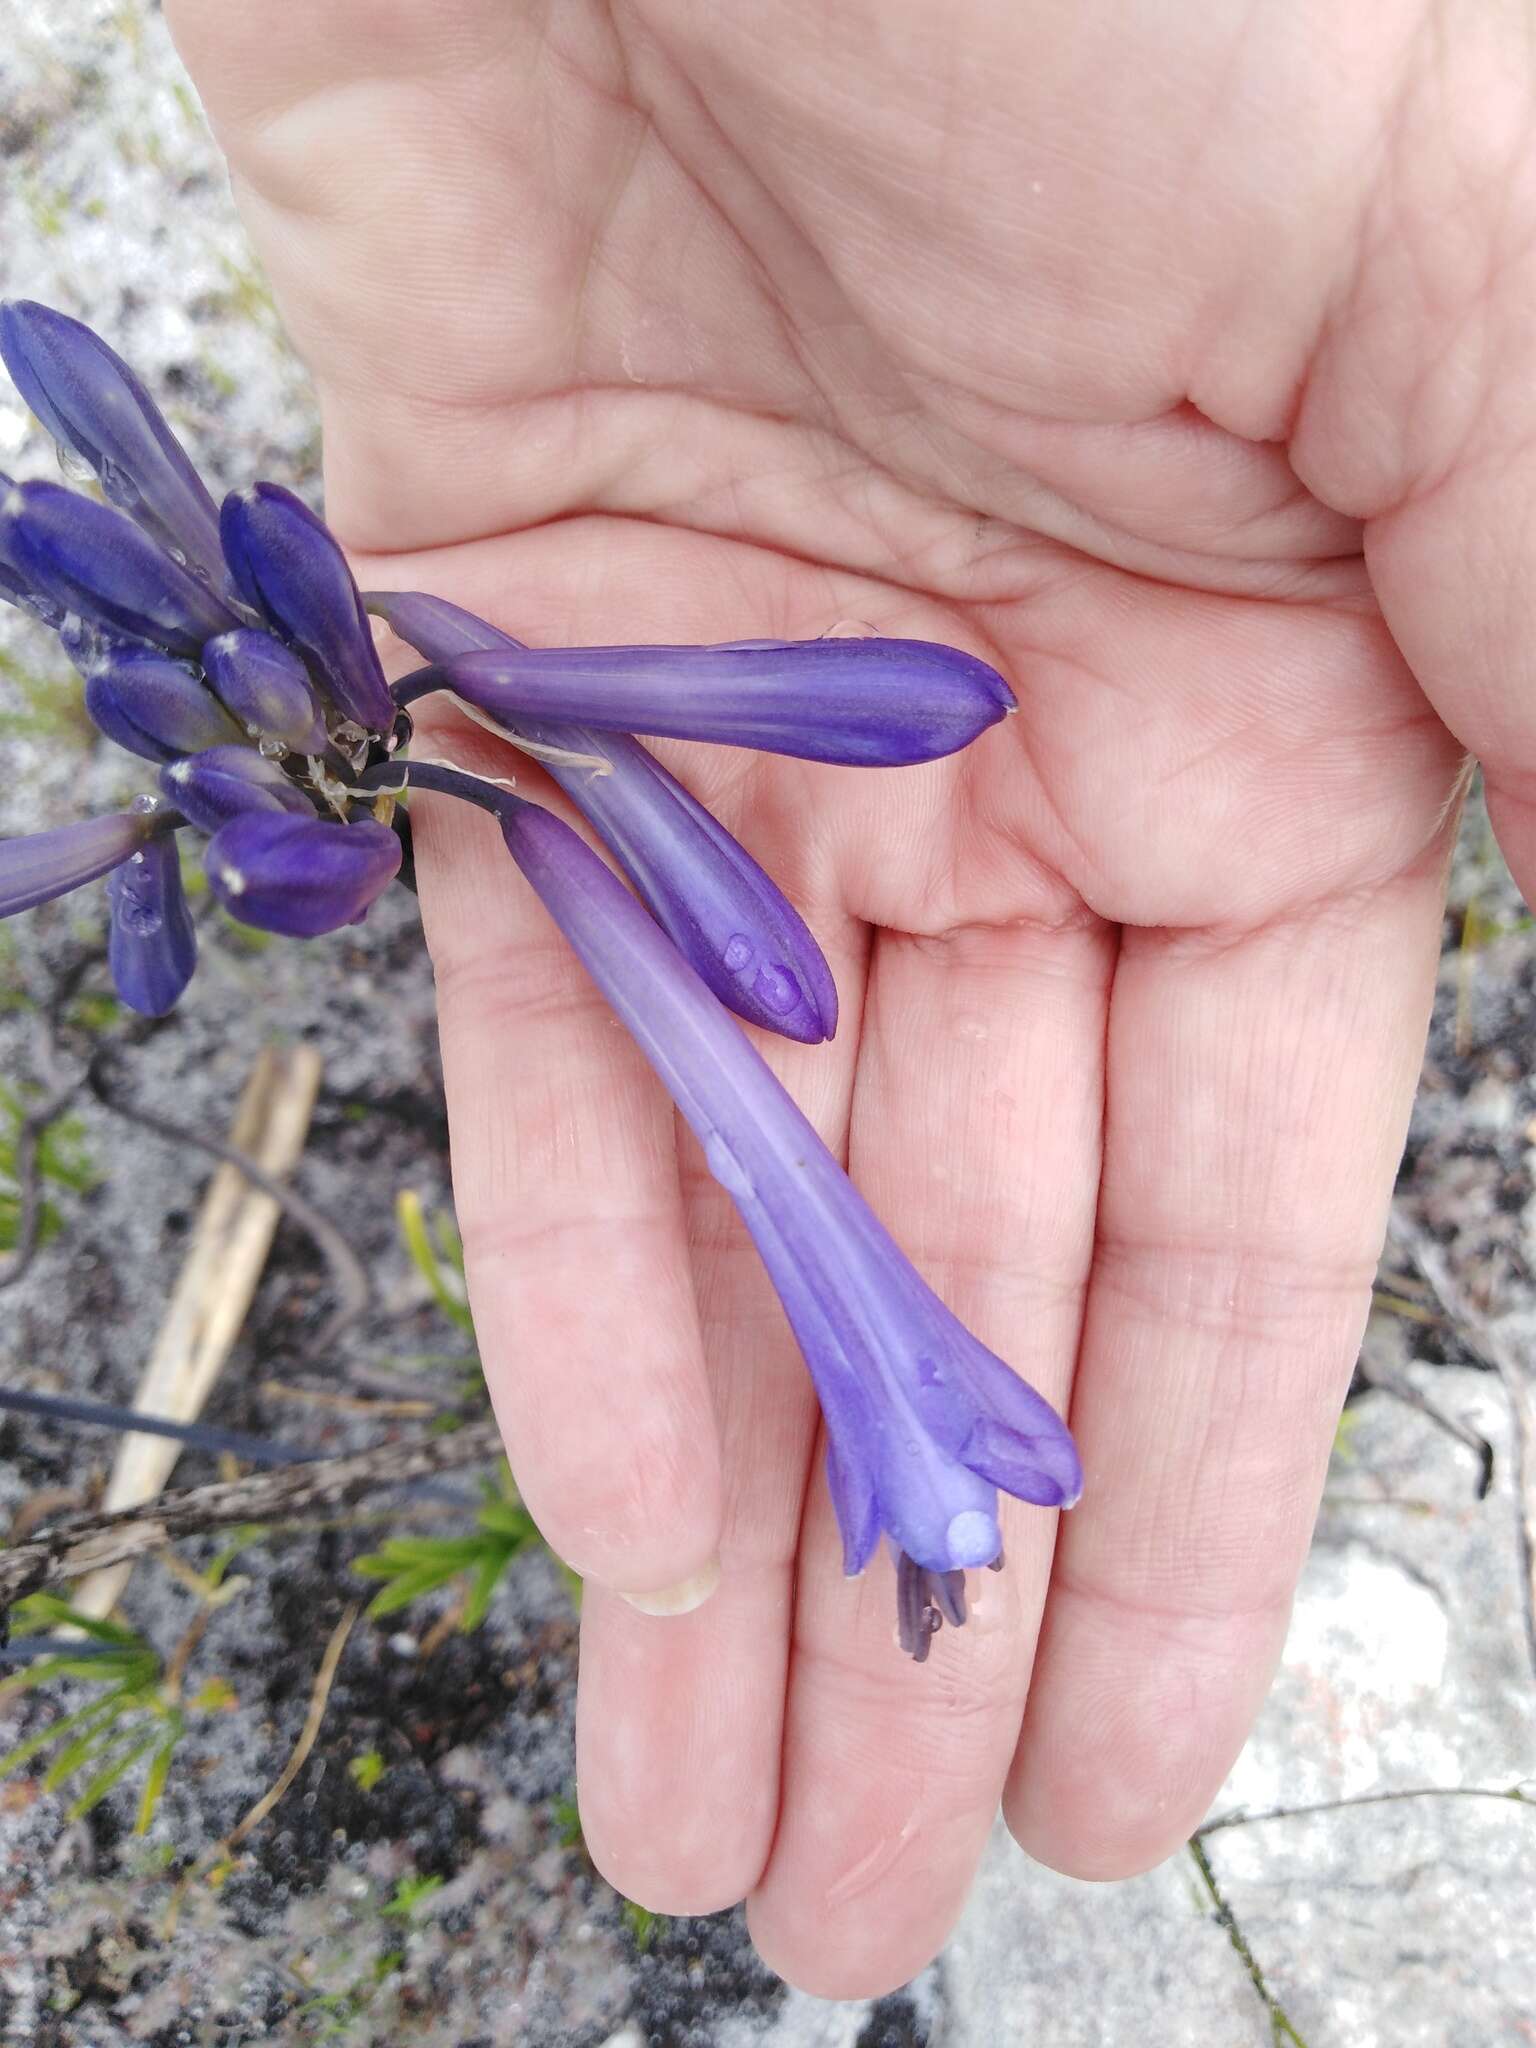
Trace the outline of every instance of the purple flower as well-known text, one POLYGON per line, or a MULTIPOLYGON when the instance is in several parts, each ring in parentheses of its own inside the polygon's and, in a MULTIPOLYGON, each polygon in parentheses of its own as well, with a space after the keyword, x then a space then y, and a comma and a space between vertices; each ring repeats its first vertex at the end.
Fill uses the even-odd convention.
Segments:
POLYGON ((339 710, 367 731, 388 733, 395 710, 374 646, 370 626, 345 557, 329 530, 294 494, 273 483, 262 483, 225 499, 220 520, 224 553, 237 586, 248 602, 315 664, 339 710))
POLYGON ((394 878, 403 856, 400 840, 388 827, 369 821, 345 824, 251 809, 225 823, 209 842, 205 865, 211 889, 233 916, 258 928, 290 936, 314 937, 358 920, 394 878))
POLYGON ((395 695, 404 704, 433 688, 446 688, 502 724, 538 717, 614 730, 744 746, 822 761, 869 767, 925 762, 961 749, 1017 707, 1012 693, 997 672, 972 655, 934 642, 870 637, 696 646, 637 646, 594 648, 504 648, 461 655, 403 680, 395 695))
POLYGON ((303 663, 277 639, 261 630, 241 628, 209 641, 202 650, 203 665, 210 685, 230 712, 252 735, 283 743, 306 755, 322 755, 328 743, 323 717, 303 663))
MULTIPOLYGON (((540 754, 544 766, 609 846, 648 908, 720 1001, 758 1026, 810 1044, 832 1038, 837 1025, 837 993, 830 969, 809 928, 769 876, 723 826, 642 747, 628 736, 520 718, 514 730, 540 747, 600 758, 610 767, 605 775, 540 754)), ((369 593, 364 602, 405 640, 436 662, 473 648, 519 648, 519 643, 447 601, 420 593, 369 593)))
POLYGON ((66 894, 110 871, 148 843, 165 826, 152 799, 140 799, 142 808, 80 821, 37 834, 0 840, 0 917, 6 917, 66 894))
POLYGON ((0 353, 19 391, 55 442, 78 452, 95 472, 108 499, 137 520, 167 551, 179 557, 217 588, 224 576, 214 502, 158 408, 127 364, 92 330, 59 311, 24 299, 0 306, 0 353))
POLYGON ((996 1489, 1042 1506, 1070 1506, 1081 1491, 1081 1468, 1070 1433, 1050 1405, 963 1327, 911 1266, 750 1043, 607 868, 572 831, 550 813, 451 771, 413 765, 412 783, 470 797, 496 812, 511 854, 669 1091, 702 1145, 709 1170, 736 1204, 757 1246, 809 1365, 827 1425, 829 1481, 849 1574, 864 1569, 883 1530, 899 1552, 903 1641, 920 1655, 939 1616, 963 1620, 963 1584, 949 1575, 1001 1559, 996 1489))
POLYGON ((212 591, 164 552, 125 513, 53 483, 31 482, 12 486, 0 501, 0 552, 32 591, 118 636, 153 644, 180 655, 197 656, 205 640, 236 625, 235 616, 212 591))
POLYGON ((145 845, 110 873, 106 884, 109 915, 108 958, 113 981, 122 999, 133 1009, 147 1016, 163 1016, 173 1008, 190 980, 196 964, 196 937, 182 885, 175 835, 168 834, 145 845))
POLYGON ((221 745, 171 761, 160 770, 160 787, 170 802, 197 828, 212 835, 235 817, 251 811, 294 815, 314 819, 313 806, 276 763, 251 748, 237 745, 221 745))
POLYGON ((235 738, 238 729, 192 669, 153 648, 133 648, 101 657, 87 672, 84 707, 99 730, 125 750, 158 764, 235 738))

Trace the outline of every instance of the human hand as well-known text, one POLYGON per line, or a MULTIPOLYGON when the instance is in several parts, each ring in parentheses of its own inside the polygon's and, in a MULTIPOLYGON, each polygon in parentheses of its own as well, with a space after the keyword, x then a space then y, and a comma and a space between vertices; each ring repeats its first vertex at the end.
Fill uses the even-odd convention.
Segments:
POLYGON ((1424 6, 1261 15, 1066 5, 641 5, 183 0, 174 23, 232 162, 239 198, 325 408, 328 514, 369 582, 436 590, 536 643, 814 636, 847 619, 980 652, 1014 682, 1021 713, 951 761, 876 774, 676 745, 657 749, 800 902, 837 972, 844 1022, 831 1047, 764 1049, 889 1226, 965 1322, 1073 1417, 1088 1489, 1065 1522, 1005 1503, 1008 1566, 919 1673, 894 1648, 888 1565, 846 1582, 815 1449, 810 1382, 733 1210, 484 822, 423 801, 417 838, 478 1335, 519 1483, 553 1546, 585 1574, 578 1776, 588 1845, 613 1883, 656 1910, 699 1913, 746 1897, 758 1947, 793 1982, 835 1996, 886 1990, 930 1957, 957 1914, 998 1802, 1029 1852, 1079 1876, 1124 1876, 1166 1856, 1205 1812, 1270 1681, 1360 1331, 1424 1033, 1465 747, 1483 755, 1495 819, 1518 875, 1536 878, 1536 715, 1516 683, 1536 634, 1524 563, 1536 197, 1525 151, 1529 53, 1488 18, 1443 43, 1424 6), (699 1579, 719 1554, 719 1590, 686 1616, 657 1620, 617 1597, 699 1579))

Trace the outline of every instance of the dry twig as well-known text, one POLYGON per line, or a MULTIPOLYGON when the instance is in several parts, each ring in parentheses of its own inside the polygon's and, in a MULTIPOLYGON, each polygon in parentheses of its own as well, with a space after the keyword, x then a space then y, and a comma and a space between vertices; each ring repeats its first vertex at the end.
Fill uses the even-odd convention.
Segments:
POLYGON ((0 1612, 31 1592, 81 1577, 99 1568, 139 1558, 181 1538, 247 1522, 266 1522, 328 1513, 379 1489, 493 1461, 502 1451, 495 1423, 487 1418, 446 1434, 383 1445, 342 1457, 315 1460, 163 1496, 151 1508, 69 1518, 0 1555, 0 1612))

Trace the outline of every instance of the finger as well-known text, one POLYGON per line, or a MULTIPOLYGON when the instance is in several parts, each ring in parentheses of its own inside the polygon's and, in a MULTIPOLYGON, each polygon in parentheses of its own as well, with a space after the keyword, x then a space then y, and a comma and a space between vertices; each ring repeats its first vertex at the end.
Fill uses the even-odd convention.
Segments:
POLYGON ((1004 1808, 1019 1842, 1040 1859, 1079 1877, 1125 1877, 1167 1856, 1201 1819, 1238 1751, 1272 1677, 1363 1323, 1424 1037, 1437 955, 1445 838, 1399 883, 1240 938, 1126 932, 1111 1003, 1105 1161, 1095 1260, 1072 1416, 1087 1476, 1082 1505, 1063 1521, 1034 1683, 1004 1808))
MULTIPOLYGON (((629 1592, 707 1589, 721 1516, 719 1458, 689 1266, 670 1106, 547 915, 516 874, 494 822, 446 799, 422 798, 412 808, 425 925, 438 983, 442 1055, 453 1146, 454 1184, 482 1362, 520 1490, 552 1547, 584 1575, 629 1592)), ((459 739, 457 759, 486 743, 459 739)))
MULTIPOLYGON (((680 1621, 656 1622, 609 1598, 584 1602, 577 1756, 584 1835, 593 1860, 617 1890, 658 1912, 693 1914, 734 1905, 754 1886, 766 1862, 777 1814, 783 1710, 793 1594, 794 1556, 818 1419, 811 1382, 771 1285, 728 1197, 709 1176, 698 1148, 684 1136, 684 1176, 699 1309, 713 1381, 726 1481, 720 1589, 706 1607, 680 1621)), ((843 940, 828 951, 842 1000, 839 1034, 831 1047, 806 1048, 759 1038, 759 1045, 835 1153, 844 1152, 866 951, 864 929, 845 917, 840 926, 811 906, 812 920, 823 943, 840 928, 843 940)))
MULTIPOLYGON (((966 1324, 1054 1400, 1064 1403, 1079 1332, 1082 1292, 1090 1262, 1103 1082, 1102 1050, 1113 937, 1089 920, 1059 928, 970 928, 937 940, 881 935, 871 984, 850 1144, 851 1169, 895 1236, 966 1324)), ((925 1666, 917 1668, 897 1648, 893 1571, 883 1556, 859 1581, 845 1581, 829 1500, 819 1475, 811 1487, 803 1545, 779 1827, 767 1871, 748 1908, 754 1938, 765 1957, 794 1983, 827 1996, 873 1995, 907 1979, 933 1955, 957 1916, 994 1815, 1019 1725, 1056 1517, 1005 1503, 1006 1570, 969 1575, 972 1615, 962 1629, 942 1631, 925 1666)))

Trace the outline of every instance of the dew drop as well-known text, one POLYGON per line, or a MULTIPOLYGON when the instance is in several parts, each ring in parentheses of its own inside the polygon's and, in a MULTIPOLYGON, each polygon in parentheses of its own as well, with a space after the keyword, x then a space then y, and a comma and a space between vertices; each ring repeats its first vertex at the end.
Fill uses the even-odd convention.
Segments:
POLYGON ((54 630, 59 630, 67 616, 65 608, 51 599, 35 593, 28 593, 23 600, 24 605, 40 622, 54 630))
POLYGON ((838 621, 828 629, 823 638, 831 638, 879 637, 877 628, 866 621, 849 618, 845 618, 838 621))
POLYGON ((704 1147, 707 1166, 712 1176, 727 1193, 740 1198, 749 1198, 755 1195, 755 1188, 750 1176, 726 1139, 719 1132, 712 1132, 705 1138, 704 1147))
POLYGON ((798 980, 783 963, 766 963, 759 971, 754 981, 754 989, 769 1009, 781 1016, 790 1014, 798 1007, 803 997, 798 980))
POLYGON ((259 742, 257 751, 266 760, 279 761, 285 758, 290 750, 285 743, 275 738, 262 738, 259 742))
POLYGON ((55 450, 60 471, 69 481, 83 483, 92 479, 96 473, 90 461, 68 444, 56 441, 55 450))
POLYGON ((755 958, 755 948, 747 934, 735 933, 728 940, 722 954, 723 964, 731 973, 739 973, 749 966, 755 958))
POLYGON ((100 483, 105 494, 113 503, 123 507, 132 507, 138 500, 139 495, 128 475, 116 464, 109 459, 103 458, 99 472, 100 483))

